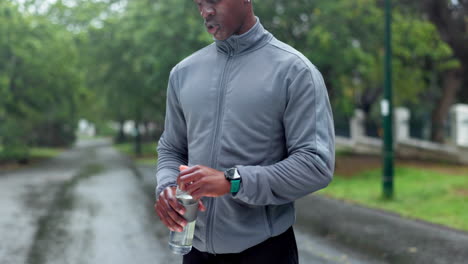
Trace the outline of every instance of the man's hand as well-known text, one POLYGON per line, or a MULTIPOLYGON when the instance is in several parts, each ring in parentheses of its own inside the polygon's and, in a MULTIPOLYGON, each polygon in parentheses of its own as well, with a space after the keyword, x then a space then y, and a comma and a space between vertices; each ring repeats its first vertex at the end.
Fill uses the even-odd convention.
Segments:
POLYGON ((202 197, 216 197, 224 195, 230 192, 230 183, 224 176, 224 172, 220 171, 205 166, 197 165, 192 167, 182 170, 179 175, 177 182, 181 189, 189 193, 193 198, 198 199, 202 197))
POLYGON ((188 222, 181 216, 185 213, 185 208, 177 201, 176 196, 176 187, 167 187, 162 191, 157 200, 154 207, 156 212, 163 223, 172 231, 182 232, 183 228, 188 222))
MULTIPOLYGON (((179 203, 176 197, 176 186, 171 187, 171 186, 164 189, 159 196, 154 206, 156 212, 163 223, 172 231, 182 232, 183 228, 187 223, 187 222, 182 215, 185 214, 185 210, 184 206, 179 203)), ((201 211, 207 211, 200 199, 198 209, 201 211)), ((181 165, 180 168, 181 171, 189 167, 181 165)))

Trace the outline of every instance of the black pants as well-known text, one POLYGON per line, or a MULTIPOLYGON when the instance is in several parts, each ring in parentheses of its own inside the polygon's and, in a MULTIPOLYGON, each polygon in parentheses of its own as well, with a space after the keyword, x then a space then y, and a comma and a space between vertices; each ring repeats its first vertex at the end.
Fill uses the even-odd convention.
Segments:
POLYGON ((233 254, 213 254, 201 252, 194 248, 187 254, 183 258, 183 264, 264 264, 298 264, 298 255, 294 232, 291 226, 287 231, 275 237, 271 237, 265 241, 242 252, 233 254))

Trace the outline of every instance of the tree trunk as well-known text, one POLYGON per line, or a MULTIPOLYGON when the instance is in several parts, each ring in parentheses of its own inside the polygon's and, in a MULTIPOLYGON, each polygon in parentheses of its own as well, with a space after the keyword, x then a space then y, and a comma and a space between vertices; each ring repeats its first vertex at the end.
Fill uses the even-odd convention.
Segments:
POLYGON ((149 133, 149 123, 148 121, 144 121, 143 124, 145 129, 144 130, 143 140, 144 142, 148 142, 151 141, 151 133, 149 133))
POLYGON ((139 128, 140 123, 139 121, 135 121, 135 140, 134 144, 135 150, 135 155, 139 157, 142 155, 142 151, 141 146, 142 145, 141 134, 139 128))
POLYGON ((448 0, 425 0, 420 2, 422 9, 427 14, 430 21, 432 21, 437 28, 442 39, 452 48, 454 55, 462 64, 460 68, 447 71, 444 75, 442 91, 442 95, 432 114, 431 139, 436 142, 443 142, 444 121, 448 114, 449 108, 454 103, 455 98, 464 78, 463 73, 468 71, 468 49, 466 43, 468 36, 468 28, 466 25, 467 13, 465 8, 468 6, 466 1, 460 1, 456 4, 448 0))
POLYGON ((118 133, 116 139, 116 141, 117 143, 121 143, 125 141, 124 127, 124 123, 126 123, 122 120, 120 120, 119 123, 119 128, 118 133))
POLYGON ((376 137, 380 137, 381 133, 378 121, 371 119, 371 111, 373 106, 377 101, 382 92, 382 87, 376 87, 372 89, 368 89, 364 91, 360 98, 360 101, 357 108, 362 109, 365 115, 364 125, 365 127, 365 132, 367 136, 376 137))
POLYGON ((448 115, 451 105, 454 103, 457 92, 461 85, 462 81, 461 71, 460 69, 448 70, 444 75, 443 81, 442 94, 435 108, 432 113, 431 134, 431 140, 435 142, 442 143, 444 142, 444 123, 448 115))

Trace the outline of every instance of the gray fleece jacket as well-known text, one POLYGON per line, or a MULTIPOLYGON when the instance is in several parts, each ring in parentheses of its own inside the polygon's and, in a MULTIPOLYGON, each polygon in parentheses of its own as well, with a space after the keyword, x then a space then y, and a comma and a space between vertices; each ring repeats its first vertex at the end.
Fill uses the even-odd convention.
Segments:
POLYGON ((212 253, 237 253, 282 233, 295 222, 294 200, 328 186, 332 178, 334 167, 334 133, 332 113, 325 85, 322 76, 306 57, 288 45, 276 39, 264 29, 257 18, 257 24, 243 35, 234 35, 224 41, 217 41, 193 54, 175 66, 171 72, 168 86, 165 130, 158 143, 157 196, 165 188, 175 184, 179 172, 177 167, 182 164, 208 166, 222 171, 236 166, 242 178, 241 190, 235 195, 230 194, 215 198, 201 198, 208 211, 198 213, 193 246, 201 251, 212 253))

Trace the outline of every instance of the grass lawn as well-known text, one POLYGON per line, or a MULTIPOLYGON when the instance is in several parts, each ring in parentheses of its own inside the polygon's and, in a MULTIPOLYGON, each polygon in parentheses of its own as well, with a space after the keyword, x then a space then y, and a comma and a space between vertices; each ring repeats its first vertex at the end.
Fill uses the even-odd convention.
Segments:
POLYGON ((46 148, 43 147, 39 148, 31 148, 31 153, 30 151, 31 157, 32 158, 51 158, 56 156, 61 153, 65 149, 57 148, 46 148))
MULTIPOLYGON (((40 147, 35 147, 30 149, 30 156, 32 159, 39 158, 51 158, 56 156, 61 153, 64 149, 62 148, 41 147, 40 147)), ((0 152, 3 151, 3 146, 0 145, 0 152)))
MULTIPOLYGON (((7 160, 0 160, 0 169, 16 169, 29 166, 36 163, 46 159, 52 158, 58 155, 65 150, 62 148, 39 147, 33 147, 35 148, 31 148, 29 154, 30 154, 28 163, 24 164, 21 164, 16 161, 12 160, 13 161, 7 160)), ((4 149, 0 146, 0 152, 4 149)))
POLYGON ((468 231, 468 173, 463 172, 451 174, 446 172, 437 171, 429 168, 421 168, 406 166, 397 166, 395 171, 394 186, 394 190, 395 196, 393 200, 386 200, 382 199, 382 195, 381 170, 376 168, 359 172, 351 176, 337 173, 331 184, 325 189, 317 193, 330 197, 336 198, 374 208, 379 208, 397 213, 405 217, 424 220, 430 222, 439 224, 462 230, 468 231))
POLYGON ((148 142, 143 143, 142 146, 142 155, 140 156, 136 156, 134 152, 134 146, 133 142, 129 142, 131 143, 125 143, 117 144, 113 145, 121 152, 129 156, 133 159, 139 164, 144 165, 155 166, 157 161, 156 143, 148 142))

